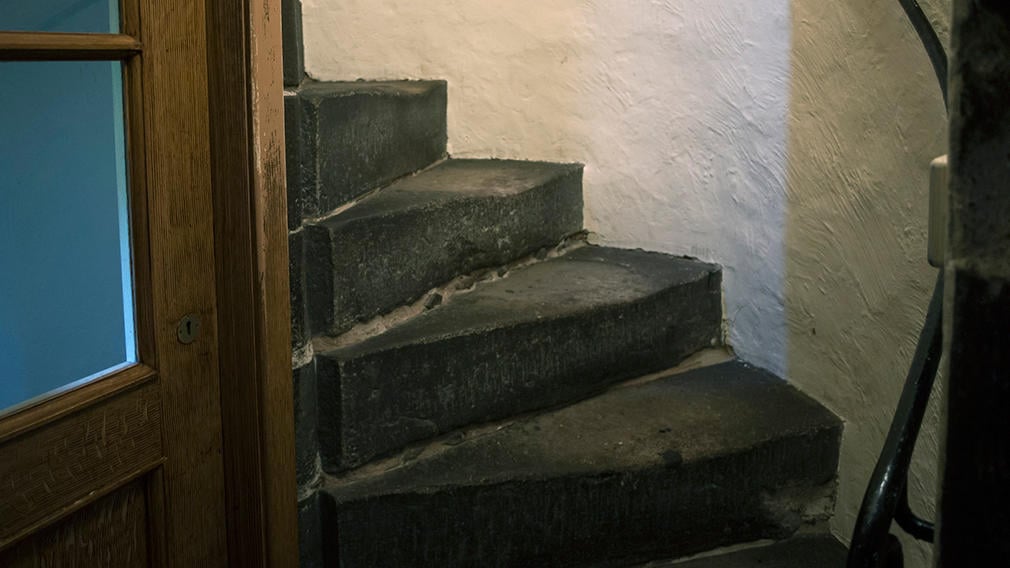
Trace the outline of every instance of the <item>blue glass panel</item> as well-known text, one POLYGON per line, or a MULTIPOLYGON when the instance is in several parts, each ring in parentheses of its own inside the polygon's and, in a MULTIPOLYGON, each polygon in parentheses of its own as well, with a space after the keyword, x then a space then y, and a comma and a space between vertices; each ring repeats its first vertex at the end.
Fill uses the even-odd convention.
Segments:
POLYGON ((128 220, 122 76, 120 62, 0 62, 0 331, 0 411, 92 378, 136 360, 128 220))
POLYGON ((30 31, 96 33, 119 33, 120 29, 119 0, 0 0, 0 31, 30 31))

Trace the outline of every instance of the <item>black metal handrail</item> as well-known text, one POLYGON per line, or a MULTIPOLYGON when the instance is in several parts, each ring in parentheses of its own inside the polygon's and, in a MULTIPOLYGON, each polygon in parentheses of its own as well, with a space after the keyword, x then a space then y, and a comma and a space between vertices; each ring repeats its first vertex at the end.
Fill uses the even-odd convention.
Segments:
POLYGON ((851 541, 848 562, 848 568, 901 567, 902 563, 894 557, 895 543, 889 533, 892 521, 897 520, 902 529, 917 538, 932 537, 933 526, 913 515, 908 505, 907 490, 908 473, 915 444, 929 400, 942 352, 942 316, 943 276, 941 272, 938 277, 919 341, 892 424, 863 500, 851 541))
MULTIPOLYGON (((901 568, 904 563, 901 544, 890 531, 892 521, 896 521, 900 528, 916 539, 932 542, 936 533, 933 524, 916 516, 910 508, 908 497, 908 474, 915 446, 932 390, 942 354, 942 313, 944 278, 941 270, 938 275, 925 320, 903 390, 882 451, 870 479, 853 531, 848 559, 848 568, 901 568)), ((947 89, 947 55, 942 43, 916 0, 899 0, 928 54, 942 92, 945 108, 948 104, 947 89)))
POLYGON ((917 0, 898 0, 917 33, 928 55, 941 90, 945 107, 948 106, 948 87, 947 83, 948 73, 948 58, 943 43, 919 4, 917 0))

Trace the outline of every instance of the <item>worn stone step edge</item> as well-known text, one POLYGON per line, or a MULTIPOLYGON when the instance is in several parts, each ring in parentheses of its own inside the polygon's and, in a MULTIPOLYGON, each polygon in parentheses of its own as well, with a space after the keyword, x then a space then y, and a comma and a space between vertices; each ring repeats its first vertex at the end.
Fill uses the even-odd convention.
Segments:
POLYGON ((531 254, 510 262, 488 268, 480 268, 457 276, 451 280, 434 287, 419 295, 416 300, 357 324, 338 336, 320 335, 312 337, 308 330, 302 283, 304 279, 302 268, 302 230, 289 233, 290 286, 292 329, 292 369, 298 369, 309 363, 317 352, 322 353, 366 340, 419 317, 431 310, 450 304, 456 298, 506 277, 514 271, 530 265, 556 258, 577 249, 588 245, 589 232, 581 231, 565 238, 552 247, 544 247, 531 254))
POLYGON ((721 273, 716 266, 655 253, 584 246, 558 258, 524 268, 514 274, 378 336, 328 352, 316 352, 319 405, 319 437, 323 468, 330 472, 357 466, 416 441, 468 424, 494 420, 514 414, 584 398, 615 382, 675 365, 690 354, 718 343, 722 335, 721 273), (554 301, 560 295, 572 301, 554 301))
MULTIPOLYGON (((301 566, 315 568, 323 566, 322 556, 321 523, 319 505, 319 490, 327 480, 320 467, 315 430, 316 416, 313 361, 307 361, 297 366, 294 372, 295 390, 296 458, 298 473, 301 566)), ((359 478, 371 477, 461 443, 465 440, 481 438, 521 420, 527 420, 538 414, 559 409, 553 408, 509 417, 497 422, 474 426, 448 433, 436 439, 417 443, 392 456, 373 461, 358 468, 344 473, 341 478, 344 482, 359 478)), ((647 383, 658 378, 732 360, 733 354, 723 347, 704 350, 691 356, 675 368, 633 379, 610 388, 615 389, 647 383)))
MULTIPOLYGON (((325 338, 329 336, 313 334, 310 324, 309 307, 306 296, 307 277, 306 260, 305 225, 323 221, 330 216, 339 214, 343 210, 354 206, 361 199, 366 199, 382 188, 378 188, 320 218, 302 219, 295 221, 296 227, 289 229, 288 235, 289 253, 289 280, 292 328, 292 367, 296 368, 304 364, 312 355, 311 341, 314 335, 325 338)), ((415 307, 406 304, 386 314, 381 314, 356 326, 363 328, 356 333, 377 333, 376 329, 384 329, 397 322, 407 319, 415 307)), ((557 244, 555 248, 569 248, 575 240, 585 242, 585 233, 577 233, 557 244)), ((471 275, 463 275, 444 285, 459 287, 463 279, 470 276, 472 282, 486 277, 476 272, 471 275)), ((406 174, 402 177, 417 175, 427 169, 438 166, 444 159, 418 171, 406 174)), ((444 296, 450 292, 433 289, 429 291, 444 296)), ((351 334, 355 329, 346 330, 343 335, 351 334)), ((522 258, 516 264, 527 260, 522 258)))
POLYGON ((781 538, 826 520, 832 507, 841 423, 821 406, 764 372, 736 361, 615 390, 590 400, 521 421, 479 438, 465 440, 386 471, 326 478, 323 493, 323 540, 329 542, 329 561, 342 554, 353 565, 382 558, 393 562, 410 560, 416 566, 506 566, 521 562, 548 562, 552 565, 626 565, 627 561, 692 554, 708 548, 763 538, 781 538), (640 406, 672 404, 673 434, 656 429, 665 418, 640 406), (632 446, 622 449, 616 442, 623 439, 632 446), (635 424, 618 432, 628 419, 635 424), (753 420, 772 422, 759 428, 753 420))
POLYGON ((506 160, 449 160, 376 192, 340 213, 304 226, 305 283, 308 326, 314 335, 340 335, 358 324, 412 302, 427 291, 459 275, 483 268, 498 266, 554 245, 582 230, 582 165, 506 160), (515 176, 509 191, 498 192, 483 184, 494 183, 496 176, 515 176))
POLYGON ((797 535, 782 541, 764 541, 729 547, 699 554, 691 557, 672 560, 659 560, 627 568, 845 568, 848 550, 846 546, 831 534, 806 533, 797 535))
MULTIPOLYGON (((378 458, 355 468, 334 474, 326 474, 319 470, 316 476, 318 487, 325 483, 350 483, 378 476, 416 461, 430 458, 465 442, 470 442, 491 436, 502 430, 515 427, 520 423, 532 420, 538 416, 554 412, 585 401, 580 400, 532 410, 484 423, 464 426, 429 439, 415 442, 392 454, 378 458)), ((692 354, 676 365, 670 368, 614 383, 595 395, 600 398, 611 392, 644 384, 660 379, 715 365, 731 362, 736 358, 730 348, 721 346, 703 349, 692 354)), ((313 413, 304 423, 313 423, 316 417, 313 413)))
MULTIPOLYGON (((368 497, 378 488, 392 486, 383 478, 399 477, 425 463, 444 463, 473 446, 497 447, 502 439, 534 438, 544 424, 569 422, 580 413, 596 416, 585 425, 613 439, 581 442, 601 455, 610 455, 607 450, 594 447, 599 444, 616 449, 614 441, 632 432, 616 432, 603 425, 608 414, 618 422, 663 423, 655 444, 681 443, 680 456, 672 465, 668 456, 656 454, 640 455, 626 449, 606 461, 578 465, 586 472, 604 472, 619 469, 635 469, 641 461, 667 466, 714 458, 786 435, 801 434, 811 428, 841 432, 843 422, 817 401, 768 371, 738 359, 728 347, 715 347, 698 351, 671 368, 617 382, 589 398, 507 417, 497 421, 463 427, 405 448, 400 452, 336 474, 322 473, 323 485, 348 491, 358 498, 368 497), (622 408, 636 404, 664 409, 662 415, 620 414, 622 408), (710 438, 699 438, 698 425, 724 434, 710 438), (768 406, 768 401, 789 404, 793 412, 768 406), (748 423, 744 420, 772 421, 772 425, 748 423), (724 411, 735 404, 737 414, 729 416, 724 411), (678 429, 669 424, 680 421, 678 429), (736 442, 727 436, 731 433, 736 436, 736 442)), ((482 477, 474 484, 494 484, 514 477, 499 465, 491 469, 492 477, 482 477)), ((534 460, 511 470, 523 475, 546 465, 534 460)), ((564 444, 559 446, 573 459, 581 454, 564 444)), ((581 439, 584 432, 568 431, 568 436, 581 439)), ((442 477, 439 486, 455 486, 442 477)), ((422 493, 438 489, 434 486, 425 486, 422 493)), ((463 475, 456 471, 447 470, 449 476, 463 475)))
POLYGON ((360 342, 383 333, 423 315, 434 309, 442 308, 450 304, 456 299, 485 286, 506 278, 516 270, 562 256, 574 250, 588 245, 588 233, 584 230, 564 238, 552 247, 542 247, 535 252, 512 261, 491 267, 480 268, 459 275, 422 293, 413 301, 357 324, 347 331, 335 336, 322 335, 312 338, 312 352, 322 353, 360 342))
POLYGON ((446 157, 447 132, 446 127, 447 87, 444 81, 322 82, 306 81, 285 94, 285 121, 289 222, 289 230, 297 227, 303 220, 323 215, 360 196, 407 174, 418 171, 446 157))

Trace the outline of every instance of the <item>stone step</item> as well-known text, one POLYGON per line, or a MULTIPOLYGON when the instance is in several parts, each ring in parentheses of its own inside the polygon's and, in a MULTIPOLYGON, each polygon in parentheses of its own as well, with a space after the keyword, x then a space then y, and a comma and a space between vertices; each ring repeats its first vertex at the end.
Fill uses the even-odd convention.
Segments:
POLYGON ((320 216, 400 177, 424 168, 446 156, 446 113, 447 93, 445 81, 333 82, 309 82, 303 83, 285 96, 286 143, 289 205, 289 227, 294 228, 304 219, 320 216))
POLYGON ((651 562, 639 568, 842 568, 846 566, 847 548, 831 535, 811 535, 797 537, 784 541, 762 546, 750 547, 745 549, 688 560, 679 560, 664 562, 651 562))
POLYGON ((495 160, 450 160, 414 176, 407 177, 360 201, 354 206, 330 218, 305 226, 307 306, 312 333, 338 334, 363 321, 395 309, 455 277, 477 269, 503 264, 546 247, 551 247, 582 228, 581 165, 495 160))
POLYGON ((316 358, 319 404, 318 434, 323 468, 332 472, 362 464, 375 457, 464 425, 483 422, 585 398, 614 382, 674 366, 690 354, 717 343, 721 334, 721 273, 716 266, 657 253, 585 246, 558 257, 520 268, 499 280, 486 283, 394 328, 358 343, 329 350, 317 339, 316 358))
POLYGON ((765 371, 735 361, 641 382, 633 382, 565 408, 440 440, 409 454, 325 480, 321 494, 321 538, 327 566, 497 567, 516 566, 624 566, 657 558, 680 557, 736 543, 785 538, 801 528, 822 523, 830 515, 841 430, 840 421, 814 401, 765 371))

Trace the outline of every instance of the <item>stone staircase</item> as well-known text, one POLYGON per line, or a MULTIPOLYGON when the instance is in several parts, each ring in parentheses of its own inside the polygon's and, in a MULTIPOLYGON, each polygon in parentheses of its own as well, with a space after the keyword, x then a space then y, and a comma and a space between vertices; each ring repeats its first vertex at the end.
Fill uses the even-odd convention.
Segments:
POLYGON ((788 561, 802 550, 836 559, 839 545, 822 533, 833 502, 841 423, 817 403, 765 371, 736 360, 722 346, 721 268, 664 254, 589 245, 582 231, 581 165, 538 162, 448 159, 446 152, 446 84, 438 81, 323 83, 307 81, 286 94, 294 359, 302 561, 304 567, 626 566, 696 554, 726 546, 795 538, 774 546, 687 561, 686 566, 745 566, 788 561))

